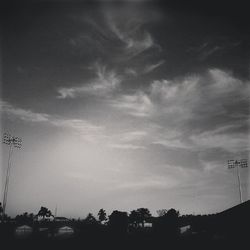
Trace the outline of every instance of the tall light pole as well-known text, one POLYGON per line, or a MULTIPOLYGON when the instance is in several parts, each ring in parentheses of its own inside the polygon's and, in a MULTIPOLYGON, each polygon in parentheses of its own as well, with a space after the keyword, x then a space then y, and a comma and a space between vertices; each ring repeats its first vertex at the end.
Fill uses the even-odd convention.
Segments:
POLYGON ((3 206, 3 218, 4 218, 6 206, 7 200, 8 189, 10 173, 11 165, 11 158, 13 151, 13 147, 17 148, 21 148, 22 141, 21 138, 14 136, 13 136, 8 133, 4 133, 3 139, 3 143, 9 145, 8 165, 7 169, 6 178, 4 189, 3 206))
POLYGON ((240 160, 228 160, 228 168, 231 169, 236 167, 237 169, 238 186, 239 190, 240 202, 241 203, 243 202, 242 195, 241 183, 240 176, 239 167, 244 168, 248 167, 247 161, 246 159, 242 159, 240 160))

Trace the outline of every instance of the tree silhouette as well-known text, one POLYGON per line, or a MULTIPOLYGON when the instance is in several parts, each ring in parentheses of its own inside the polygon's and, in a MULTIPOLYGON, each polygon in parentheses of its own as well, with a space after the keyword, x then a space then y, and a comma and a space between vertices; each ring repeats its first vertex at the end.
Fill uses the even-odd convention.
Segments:
POLYGON ((127 212, 123 212, 115 210, 115 212, 114 210, 110 216, 109 215, 109 220, 108 224, 111 229, 112 230, 117 233, 125 233, 127 231, 128 223, 128 217, 127 212))
POLYGON ((166 209, 161 209, 156 211, 159 217, 161 217, 165 215, 166 215, 168 210, 166 209))
POLYGON ((51 212, 48 208, 42 206, 39 211, 37 215, 43 217, 43 221, 45 218, 45 217, 49 217, 53 216, 51 212))
POLYGON ((164 210, 158 213, 160 216, 158 217, 155 225, 155 229, 157 233, 161 236, 164 236, 164 238, 166 234, 169 238, 170 239, 174 239, 179 233, 179 212, 172 208, 168 210, 164 210))
POLYGON ((31 212, 31 214, 29 214, 26 212, 20 215, 17 215, 15 218, 16 222, 19 224, 32 224, 33 222, 34 216, 31 212))
POLYGON ((151 218, 152 215, 151 214, 149 210, 150 209, 144 208, 140 208, 135 211, 138 213, 139 220, 139 223, 143 224, 142 225, 143 228, 144 226, 144 225, 147 219, 151 218))
POLYGON ((102 223, 106 221, 107 219, 106 211, 104 209, 100 209, 98 213, 98 220, 102 223))
POLYGON ((167 216, 174 218, 178 218, 179 216, 179 211, 178 211, 173 208, 169 209, 167 212, 167 216))
POLYGON ((86 220, 84 220, 86 224, 92 225, 97 223, 97 221, 95 217, 94 217, 92 213, 88 213, 88 214, 85 219, 86 220))
POLYGON ((132 223, 133 226, 137 228, 139 226, 140 220, 140 215, 138 211, 136 210, 132 210, 129 215, 129 219, 130 223, 132 223))

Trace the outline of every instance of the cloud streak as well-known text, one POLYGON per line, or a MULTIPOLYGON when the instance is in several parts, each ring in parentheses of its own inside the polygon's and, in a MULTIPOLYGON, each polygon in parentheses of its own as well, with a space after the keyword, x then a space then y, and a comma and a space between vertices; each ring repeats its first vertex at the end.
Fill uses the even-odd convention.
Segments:
POLYGON ((153 71, 165 63, 165 60, 162 60, 157 63, 148 65, 147 65, 143 71, 144 75, 145 74, 149 73, 153 71))
POLYGON ((117 39, 119 39, 124 45, 124 50, 127 55, 131 58, 136 56, 153 47, 156 46, 156 45, 151 34, 147 31, 142 29, 142 23, 138 22, 128 22, 123 26, 118 24, 118 20, 109 16, 107 19, 110 30, 113 32, 117 39))
MULTIPOLYGON (((210 69, 203 73, 198 75, 190 75, 186 77, 170 80, 165 79, 161 80, 154 80, 148 87, 143 90, 138 90, 131 94, 126 94, 116 93, 117 87, 120 80, 113 71, 107 71, 105 67, 98 65, 95 68, 97 76, 97 80, 81 88, 69 89, 65 92, 61 92, 61 98, 74 98, 85 93, 91 94, 98 89, 99 84, 104 84, 105 88, 99 87, 106 93, 105 96, 112 91, 116 92, 111 99, 105 99, 102 104, 112 114, 126 115, 130 119, 136 119, 141 125, 141 127, 136 127, 131 130, 118 129, 113 135, 108 135, 104 125, 95 125, 87 120, 81 119, 68 119, 43 113, 38 113, 20 108, 17 108, 6 102, 1 102, 3 112, 10 116, 12 116, 27 122, 47 123, 53 126, 60 128, 69 129, 78 133, 89 142, 97 142, 114 149, 125 150, 131 150, 144 149, 152 145, 159 145, 168 149, 196 151, 218 148, 228 152, 235 153, 245 150, 249 150, 249 145, 247 136, 249 125, 249 82, 238 79, 228 72, 217 69, 210 69), (113 79, 113 83, 108 81, 108 78, 113 79), (146 124, 141 121, 148 121, 146 124), (237 108, 239 106, 245 109, 237 108)), ((113 125, 109 125, 111 130, 113 125)))
POLYGON ((2 101, 1 103, 1 112, 5 115, 12 118, 21 120, 28 123, 44 123, 59 128, 68 129, 75 132, 87 141, 90 142, 94 142, 98 139, 103 139, 104 135, 104 130, 105 130, 103 126, 98 126, 86 120, 80 119, 69 119, 63 118, 59 116, 49 114, 33 112, 33 111, 20 108, 16 108, 16 107, 6 102, 2 101))
POLYGON ((43 113, 37 113, 30 110, 23 109, 21 108, 17 108, 13 106, 7 102, 3 101, 0 101, 0 104, 1 110, 3 114, 7 114, 9 116, 17 117, 22 120, 24 121, 31 122, 45 122, 49 121, 50 117, 50 115, 43 113))
POLYGON ((152 104, 150 99, 149 96, 141 91, 139 91, 134 94, 128 95, 122 95, 111 101, 110 102, 111 106, 122 111, 124 111, 130 115, 137 117, 145 117, 149 116, 152 108, 152 104))
POLYGON ((62 87, 57 90, 59 94, 56 98, 62 99, 71 98, 75 98, 84 95, 91 95, 104 96, 110 94, 118 88, 119 88, 120 84, 122 81, 122 77, 117 74, 114 70, 107 70, 107 67, 96 63, 94 67, 96 75, 96 78, 86 84, 74 87, 62 87))
POLYGON ((144 149, 146 148, 143 146, 132 144, 125 143, 121 144, 108 144, 108 147, 115 149, 129 150, 133 150, 144 149))
POLYGON ((172 80, 155 80, 151 84, 145 91, 138 91, 130 95, 122 95, 112 102, 113 107, 129 115, 139 119, 146 118, 158 125, 159 129, 154 130, 150 135, 151 143, 161 145, 170 148, 188 149, 197 151, 217 147, 230 152, 237 152, 241 150, 248 150, 248 138, 245 136, 248 132, 249 122, 249 82, 235 78, 231 73, 217 69, 210 69, 202 74, 189 76, 172 80), (164 136, 168 130, 171 131, 175 130, 176 134, 169 138, 164 136))

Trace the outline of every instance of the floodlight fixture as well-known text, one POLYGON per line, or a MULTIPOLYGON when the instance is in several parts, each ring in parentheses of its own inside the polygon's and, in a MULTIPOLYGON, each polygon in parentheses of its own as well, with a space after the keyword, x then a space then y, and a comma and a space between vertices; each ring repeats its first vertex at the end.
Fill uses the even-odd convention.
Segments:
POLYGON ((248 166, 247 159, 242 159, 238 160, 228 160, 228 169, 231 169, 236 168, 237 170, 238 186, 239 190, 240 202, 241 203, 243 202, 242 195, 241 183, 240 174, 239 168, 247 168, 248 166))
POLYGON ((4 144, 9 145, 9 149, 8 164, 6 176, 5 186, 4 189, 3 206, 3 219, 5 215, 6 206, 7 202, 7 198, 9 181, 11 165, 11 158, 13 151, 13 147, 18 148, 20 149, 22 144, 22 139, 18 137, 14 136, 13 136, 9 133, 4 133, 3 138, 3 142, 4 144))
POLYGON ((12 145, 17 148, 21 148, 22 143, 22 139, 18 137, 14 136, 12 136, 8 133, 4 133, 3 139, 3 143, 8 145, 12 145))

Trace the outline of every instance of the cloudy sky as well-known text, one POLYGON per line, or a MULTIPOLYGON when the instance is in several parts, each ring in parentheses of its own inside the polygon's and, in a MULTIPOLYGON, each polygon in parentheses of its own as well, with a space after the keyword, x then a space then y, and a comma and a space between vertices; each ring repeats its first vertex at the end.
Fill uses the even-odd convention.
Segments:
MULTIPOLYGON (((83 1, 45 3, 40 0, 21 5, 6 6, 2 15, 1 70, 1 130, 23 138, 22 150, 15 149, 12 159, 12 169, 8 195, 7 212, 12 216, 26 211, 36 213, 42 205, 52 210, 58 207, 58 216, 83 217, 89 212, 96 213, 102 206, 109 213, 115 209, 127 211, 140 207, 148 207, 154 215, 157 209, 174 207, 182 213, 210 213, 220 211, 239 203, 236 169, 227 170, 227 160, 232 159, 249 159, 249 144, 250 50, 249 45, 250 39, 248 22, 242 7, 207 4, 163 4, 159 1, 99 1, 91 4, 83 1)), ((241 169, 243 200, 250 199, 248 169, 241 169)), ((3 186, 7 165, 8 147, 3 144, 1 166, 3 186)))

